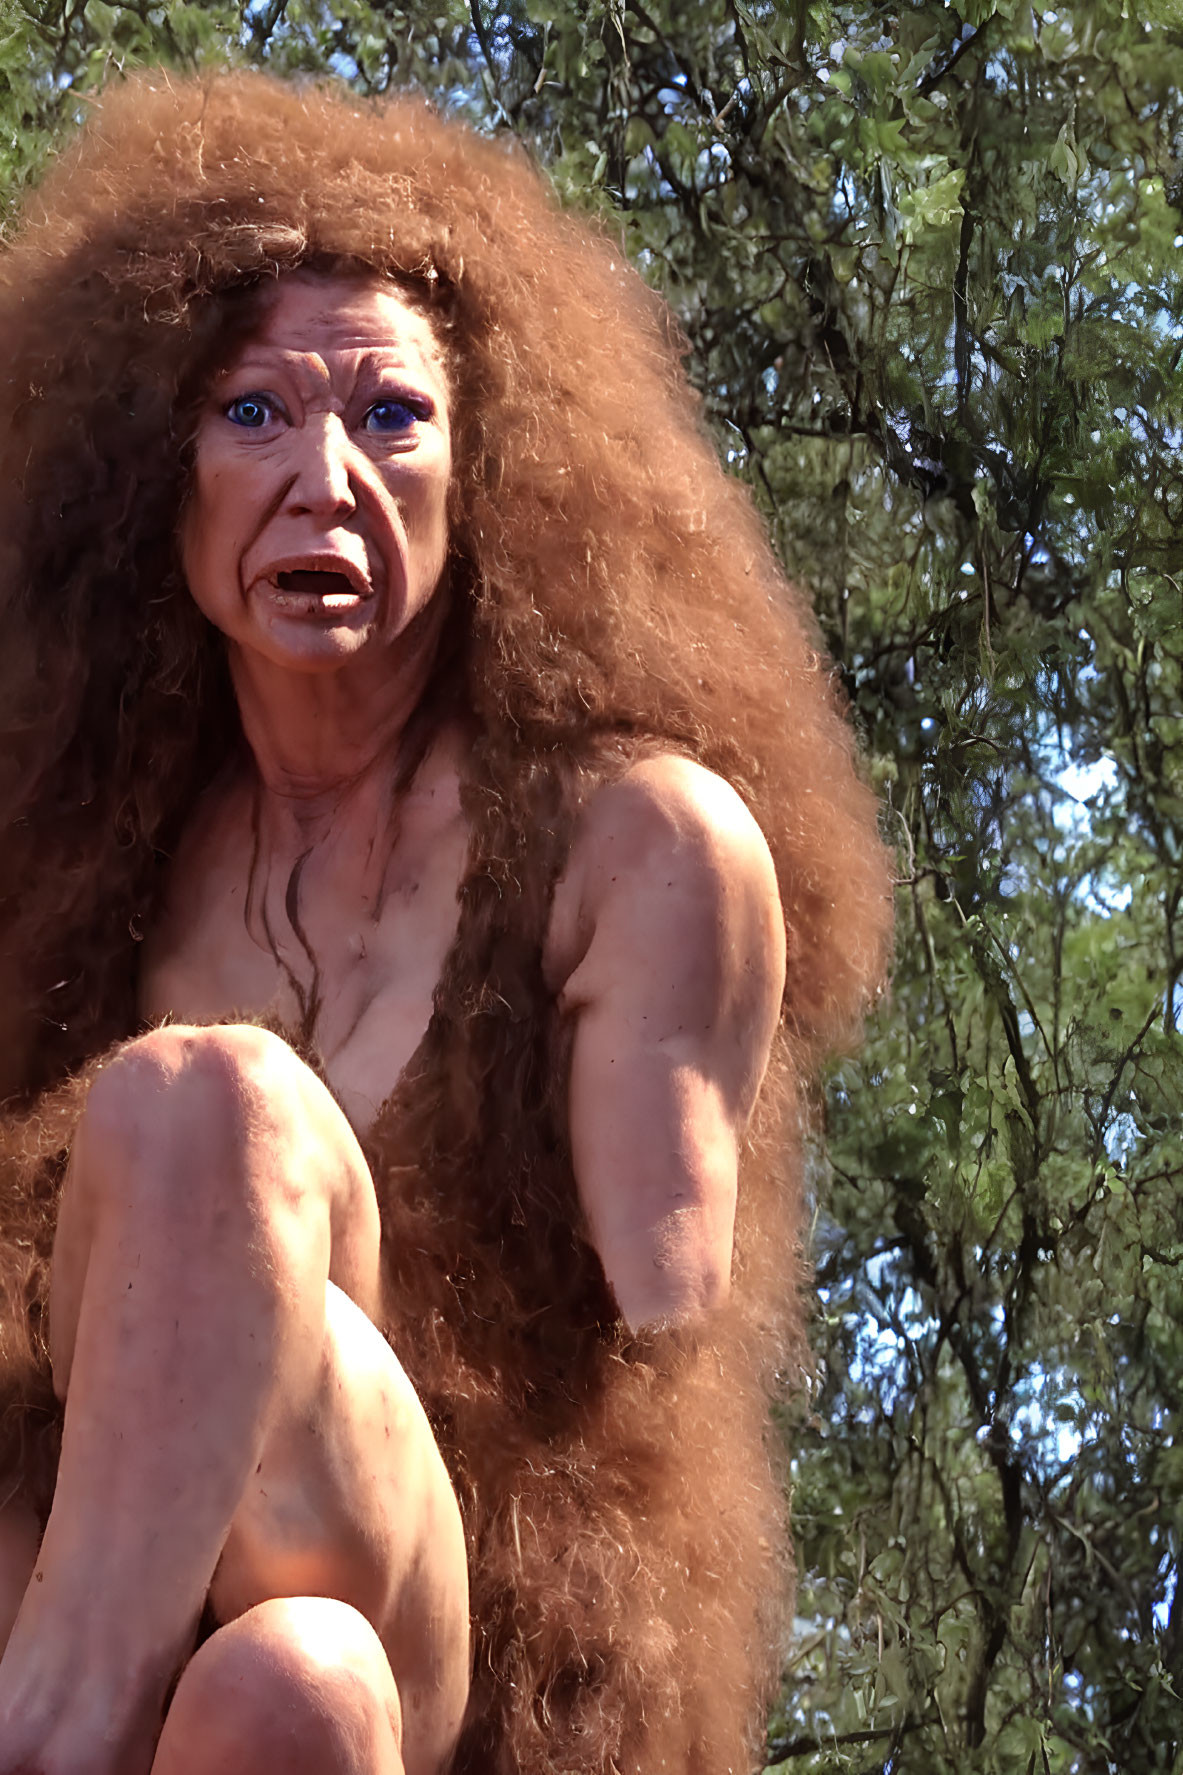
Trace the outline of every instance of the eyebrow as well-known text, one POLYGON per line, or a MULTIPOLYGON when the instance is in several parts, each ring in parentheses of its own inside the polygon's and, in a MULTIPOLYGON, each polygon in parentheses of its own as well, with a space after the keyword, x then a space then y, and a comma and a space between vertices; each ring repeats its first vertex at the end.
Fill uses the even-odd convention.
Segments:
MULTIPOLYGON (((302 360, 317 354, 300 350, 294 347, 264 340, 247 343, 236 363, 228 365, 228 371, 255 357, 265 357, 302 360)), ((397 357, 401 367, 413 368, 410 355, 399 346, 392 345, 346 346, 331 348, 359 355, 362 365, 376 361, 385 362, 397 357)), ((443 366, 439 354, 415 354, 421 364, 442 374, 443 366)))
MULTIPOLYGON (((451 393, 446 366, 436 357, 423 357, 411 362, 406 353, 391 347, 354 347, 360 354, 353 376, 355 383, 365 374, 388 372, 402 375, 418 386, 430 382, 437 385, 438 397, 446 401, 451 393)), ((311 354, 288 347, 261 341, 247 347, 237 359, 216 373, 213 386, 252 368, 281 368, 294 375, 307 374, 307 359, 311 354)), ((322 358, 315 372, 317 382, 330 380, 322 358)))

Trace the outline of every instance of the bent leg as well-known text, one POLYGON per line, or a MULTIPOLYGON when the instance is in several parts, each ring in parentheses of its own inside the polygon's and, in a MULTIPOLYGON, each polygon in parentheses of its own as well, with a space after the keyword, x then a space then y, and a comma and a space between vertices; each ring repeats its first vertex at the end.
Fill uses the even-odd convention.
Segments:
MULTIPOLYGON (((360 1394, 339 1360, 347 1302, 330 1309, 330 1280, 372 1312, 378 1292, 378 1222, 372 1187, 356 1142, 328 1093, 278 1039, 257 1029, 171 1029, 130 1045, 95 1079, 76 1142, 55 1245, 51 1330, 55 1383, 67 1402, 60 1477, 41 1555, 0 1671, 0 1771, 51 1748, 62 1768, 148 1771, 168 1685, 189 1654, 211 1578, 233 1597, 236 1545, 257 1567, 239 1587, 238 1607, 258 1600, 258 1581, 279 1582, 267 1547, 298 1544, 301 1511, 331 1553, 333 1497, 400 1483, 402 1468, 423 1461, 420 1436, 367 1447, 360 1394), (272 1479, 278 1535, 257 1506, 272 1479), (313 1470, 293 1480, 289 1465, 303 1458, 313 1470)), ((383 1580, 390 1608, 433 1579, 456 1592, 457 1523, 443 1564, 434 1568, 410 1495, 404 1532, 379 1554, 404 1568, 368 1577, 380 1631, 383 1580)), ((451 1647, 442 1700, 455 1709, 456 1669, 466 1667, 466 1645, 451 1647)), ((396 1365, 372 1328, 371 1374, 396 1365)), ((358 1567, 347 1556, 335 1576, 351 1600, 358 1567)), ((391 1394, 374 1404, 375 1422, 389 1428, 391 1394)), ((335 1588, 331 1557, 320 1587, 335 1588)))
POLYGON ((229 1623, 269 1598, 331 1596, 349 1604, 377 1629, 397 1678, 405 1726, 407 1775, 430 1775, 445 1762, 455 1740, 467 1697, 469 1631, 465 1545, 456 1500, 420 1400, 384 1339, 353 1301, 329 1283, 321 1385, 306 1410, 294 1409, 275 1427, 240 1504, 210 1588, 209 1599, 216 1620, 229 1623))
POLYGON ((403 1775, 399 1697, 381 1644, 361 1615, 344 1605, 315 1597, 264 1603, 217 1632, 196 1654, 182 1674, 162 1735, 150 1775, 328 1775, 403 1775))

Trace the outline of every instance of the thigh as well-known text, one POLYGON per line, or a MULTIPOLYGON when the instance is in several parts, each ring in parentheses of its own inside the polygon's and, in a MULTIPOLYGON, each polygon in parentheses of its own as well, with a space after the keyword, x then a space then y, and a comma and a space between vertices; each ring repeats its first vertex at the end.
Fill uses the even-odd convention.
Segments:
POLYGON ((91 1081, 71 1145, 53 1247, 49 1324, 55 1390, 66 1397, 81 1304, 95 1236, 104 1215, 129 1210, 129 1178, 146 1177, 151 1205, 159 1211, 175 1248, 197 1251, 209 1237, 209 1222, 242 1205, 261 1221, 271 1214, 312 1224, 323 1217, 328 1231, 328 1277, 373 1315, 380 1299, 380 1218, 372 1179, 356 1135, 328 1089, 281 1038, 260 1027, 232 1025, 163 1026, 111 1053, 91 1081))
POLYGON ((355 1303, 330 1283, 327 1288, 324 1357, 320 1386, 310 1409, 295 1412, 271 1428, 260 1465, 249 1483, 210 1588, 210 1606, 217 1622, 231 1622, 266 1600, 323 1595, 349 1604, 373 1625, 385 1649, 402 1700, 407 1766, 432 1769, 443 1762, 458 1732, 467 1697, 470 1657, 466 1550, 457 1502, 423 1407, 389 1345, 355 1303))

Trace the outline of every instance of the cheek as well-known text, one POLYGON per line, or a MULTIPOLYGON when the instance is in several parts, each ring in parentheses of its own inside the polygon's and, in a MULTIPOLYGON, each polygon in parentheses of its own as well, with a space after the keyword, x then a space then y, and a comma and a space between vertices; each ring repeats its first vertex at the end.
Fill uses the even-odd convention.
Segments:
POLYGON ((182 512, 178 528, 177 541, 182 573, 186 585, 192 594, 196 583, 201 580, 201 526, 198 514, 196 491, 191 489, 182 512))
POLYGON ((437 546, 446 554, 450 530, 450 508, 449 487, 446 483, 437 490, 432 503, 431 522, 431 530, 437 546))
POLYGON ((199 460, 178 528, 179 550, 183 574, 191 594, 201 608, 232 564, 234 541, 233 479, 210 464, 202 464, 199 460))
POLYGON ((203 502, 194 487, 187 502, 180 522, 178 540, 183 577, 191 595, 200 607, 204 608, 206 590, 210 577, 209 545, 212 532, 205 514, 203 502))
POLYGON ((433 484, 432 512, 435 531, 441 539, 445 554, 450 533, 454 491, 451 455, 449 451, 440 467, 440 471, 433 484))
POLYGON ((403 507, 409 542, 420 569, 419 578, 430 582, 428 589, 432 588, 442 572, 447 555, 450 532, 450 473, 422 477, 403 507))
POLYGON ((178 523, 178 539, 182 554, 186 553, 192 545, 195 524, 203 505, 203 492, 195 471, 189 479, 183 494, 178 523))
POLYGON ((429 534, 425 544, 426 565, 431 591, 437 587, 442 578, 447 560, 450 531, 447 497, 441 496, 435 505, 432 513, 429 534))

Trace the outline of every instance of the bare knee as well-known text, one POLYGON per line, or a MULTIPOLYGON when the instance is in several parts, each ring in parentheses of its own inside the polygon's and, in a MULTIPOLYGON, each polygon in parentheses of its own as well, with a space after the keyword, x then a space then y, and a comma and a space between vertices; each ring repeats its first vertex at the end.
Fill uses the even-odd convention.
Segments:
POLYGON ((229 1247, 253 1253, 252 1276, 261 1287, 269 1278, 281 1292, 292 1282, 291 1261, 307 1257, 309 1239, 324 1252, 331 1276, 370 1309, 377 1290, 379 1220, 372 1185, 357 1140, 327 1090, 279 1037, 252 1025, 167 1026, 126 1045, 95 1075, 75 1140, 55 1242, 51 1336, 55 1383, 63 1395, 71 1363, 82 1289, 97 1232, 127 1230, 147 1265, 183 1251, 191 1268, 208 1256, 216 1274, 230 1274, 216 1259, 229 1247))
POLYGON ((104 1152, 125 1161, 141 1152, 147 1139, 170 1138, 178 1123, 207 1140, 240 1137, 302 1106, 310 1085, 319 1090, 318 1083, 280 1038, 252 1025, 183 1026, 167 1024, 124 1046, 95 1074, 79 1132, 84 1147, 101 1143, 104 1152))
POLYGON ((400 1701, 381 1643, 361 1614, 341 1603, 316 1597, 265 1602, 212 1636, 187 1666, 171 1704, 152 1775, 258 1775, 347 1775, 402 1775, 400 1701))
POLYGON ((94 1078, 80 1127, 77 1150, 96 1161, 89 1168, 106 1187, 122 1188, 148 1166, 155 1200, 172 1187, 185 1200, 194 1163, 205 1164, 205 1191, 235 1190, 264 1183, 262 1205, 287 1197, 296 1206, 314 1197, 332 1197, 355 1217, 378 1219, 368 1171, 355 1135, 326 1087, 277 1035, 252 1025, 165 1026, 126 1045, 94 1078))

